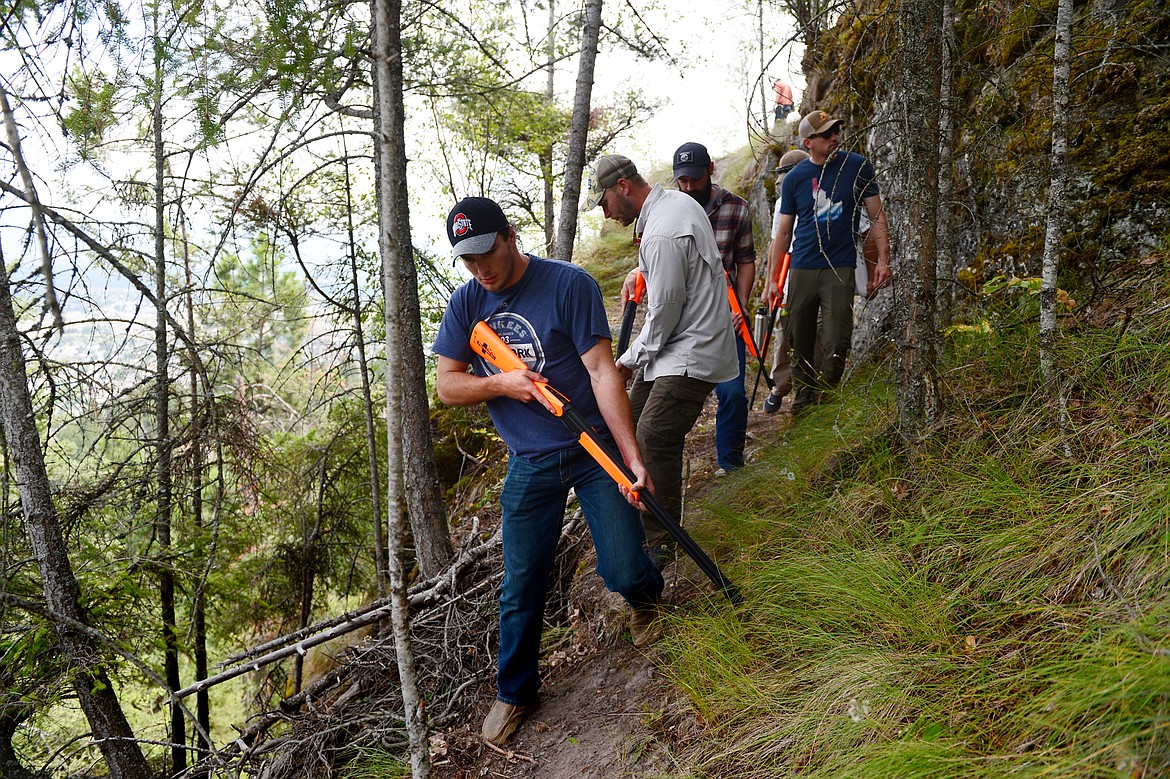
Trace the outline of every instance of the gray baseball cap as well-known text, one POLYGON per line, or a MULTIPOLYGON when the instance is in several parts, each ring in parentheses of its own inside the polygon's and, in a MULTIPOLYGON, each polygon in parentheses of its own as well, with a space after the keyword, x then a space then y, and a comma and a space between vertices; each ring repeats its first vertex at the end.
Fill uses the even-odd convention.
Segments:
POLYGON ((581 210, 586 211, 596 208, 604 195, 605 190, 612 186, 620 179, 637 175, 637 168, 630 159, 622 155, 607 155, 598 159, 589 175, 587 183, 587 196, 581 210))

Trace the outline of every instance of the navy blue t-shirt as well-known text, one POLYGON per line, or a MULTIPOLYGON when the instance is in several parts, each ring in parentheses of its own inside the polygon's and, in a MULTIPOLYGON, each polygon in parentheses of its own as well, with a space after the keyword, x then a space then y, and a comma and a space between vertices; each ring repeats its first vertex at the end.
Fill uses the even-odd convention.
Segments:
MULTIPOLYGON (((593 393, 589 373, 580 357, 602 339, 610 339, 610 328, 599 287, 594 279, 578 265, 528 255, 530 263, 519 281, 500 293, 487 292, 474 278, 457 289, 446 308, 432 351, 439 355, 471 364, 477 377, 495 374, 500 370, 471 350, 469 338, 476 324, 487 316, 489 325, 531 369, 545 376, 553 388, 566 395, 587 421, 609 441, 608 433, 593 393)), ((486 403, 495 426, 511 452, 534 462, 578 443, 562 422, 536 401, 525 403, 509 398, 497 398, 486 403)))
POLYGON ((839 152, 822 167, 807 159, 802 161, 787 174, 782 184, 780 213, 797 217, 789 267, 803 269, 855 267, 857 254, 854 242, 860 212, 865 198, 879 194, 875 171, 867 159, 855 153, 839 152))

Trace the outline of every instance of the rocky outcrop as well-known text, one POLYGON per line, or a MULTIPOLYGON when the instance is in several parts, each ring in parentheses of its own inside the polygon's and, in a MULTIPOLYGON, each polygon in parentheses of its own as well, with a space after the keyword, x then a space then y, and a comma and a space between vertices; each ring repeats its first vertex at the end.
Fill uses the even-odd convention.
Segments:
MULTIPOLYGON (((1163 0, 1099 0, 1076 8, 1069 163, 1068 224, 1062 246, 1060 285, 1087 303, 1119 264, 1164 247, 1170 228, 1170 62, 1164 55, 1164 43, 1170 36, 1170 16, 1163 0)), ((1054 3, 1020 6, 960 0, 956 7, 959 60, 955 70, 957 125, 954 163, 958 285, 969 294, 959 296, 959 313, 985 281, 998 274, 1033 276, 1039 274, 1048 201, 1054 3)), ((800 114, 819 107, 845 119, 846 145, 868 156, 879 170, 891 219, 896 272, 898 238, 904 231, 901 206, 908 183, 899 168, 902 125, 898 115, 897 10, 885 0, 862 0, 840 16, 806 76, 809 87, 800 114)), ((860 309, 855 355, 879 342, 891 304, 888 293, 860 309)), ((753 193, 758 214, 771 214, 771 177, 777 153, 762 154, 753 193)), ((784 133, 778 133, 776 150, 784 150, 784 133)))

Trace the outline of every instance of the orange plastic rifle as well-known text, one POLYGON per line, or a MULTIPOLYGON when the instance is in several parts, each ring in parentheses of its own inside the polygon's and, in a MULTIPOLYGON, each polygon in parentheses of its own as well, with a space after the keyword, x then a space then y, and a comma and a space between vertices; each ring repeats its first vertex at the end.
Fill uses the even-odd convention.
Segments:
POLYGON ((733 314, 738 314, 740 318, 739 330, 748 352, 753 357, 759 360, 760 354, 755 343, 751 330, 750 320, 745 315, 733 282, 725 268, 725 278, 727 282, 729 300, 733 314))
POLYGON ((637 306, 641 303, 646 291, 646 286, 644 277, 640 270, 636 270, 635 288, 632 296, 625 302, 616 350, 616 356, 621 356, 627 350, 632 331, 635 319, 637 306))
MULTIPOLYGON (((578 436, 578 441, 608 474, 620 485, 633 492, 635 476, 611 445, 602 438, 573 406, 568 398, 545 382, 534 382, 541 393, 553 408, 553 414, 561 419, 570 432, 578 436)), ((742 597, 738 590, 722 573, 712 560, 649 491, 643 491, 634 495, 659 521, 682 548, 733 604, 742 603, 742 597)), ((473 350, 502 371, 527 370, 528 366, 507 345, 486 322, 480 321, 472 331, 470 343, 473 350)))

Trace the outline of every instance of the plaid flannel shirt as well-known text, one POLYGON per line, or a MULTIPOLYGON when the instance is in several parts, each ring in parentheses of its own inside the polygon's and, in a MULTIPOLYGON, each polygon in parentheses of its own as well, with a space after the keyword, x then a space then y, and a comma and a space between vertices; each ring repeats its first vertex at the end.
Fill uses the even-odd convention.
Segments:
POLYGON ((712 185, 714 192, 706 208, 721 255, 723 265, 733 280, 737 278, 739 264, 756 262, 756 254, 752 226, 752 217, 748 203, 744 199, 717 185, 712 185))

